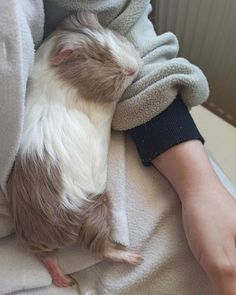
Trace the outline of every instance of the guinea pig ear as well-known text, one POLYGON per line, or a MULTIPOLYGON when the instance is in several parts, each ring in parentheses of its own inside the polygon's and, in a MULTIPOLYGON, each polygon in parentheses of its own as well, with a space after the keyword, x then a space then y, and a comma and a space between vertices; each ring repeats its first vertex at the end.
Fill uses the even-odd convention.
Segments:
POLYGON ((61 49, 54 54, 53 57, 51 57, 50 61, 52 65, 59 65, 64 62, 74 57, 74 54, 75 50, 76 49, 72 48, 65 47, 61 49))

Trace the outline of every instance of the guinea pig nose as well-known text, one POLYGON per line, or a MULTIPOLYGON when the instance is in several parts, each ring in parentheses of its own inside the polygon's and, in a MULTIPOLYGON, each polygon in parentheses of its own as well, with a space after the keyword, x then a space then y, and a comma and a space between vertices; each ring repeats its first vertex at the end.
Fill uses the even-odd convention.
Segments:
POLYGON ((131 76, 135 75, 136 71, 136 69, 131 68, 127 68, 124 72, 126 76, 131 76))

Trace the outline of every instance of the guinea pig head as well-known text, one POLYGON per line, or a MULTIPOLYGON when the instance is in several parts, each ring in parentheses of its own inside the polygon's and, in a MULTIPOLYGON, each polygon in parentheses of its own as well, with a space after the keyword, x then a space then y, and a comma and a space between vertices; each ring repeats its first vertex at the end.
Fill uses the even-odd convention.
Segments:
POLYGON ((103 28, 98 21, 96 14, 88 11, 83 11, 66 19, 58 29, 55 36, 55 45, 52 51, 50 61, 51 65, 62 79, 77 88, 80 94, 87 99, 106 101, 113 101, 119 99, 127 87, 131 84, 138 74, 141 63, 141 59, 139 54, 131 42, 116 32, 107 28, 103 28))

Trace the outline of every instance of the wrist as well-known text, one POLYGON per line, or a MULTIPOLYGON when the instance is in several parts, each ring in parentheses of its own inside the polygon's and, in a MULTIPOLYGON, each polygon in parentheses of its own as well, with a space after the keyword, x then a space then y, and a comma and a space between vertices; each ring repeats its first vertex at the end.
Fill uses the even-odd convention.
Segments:
POLYGON ((196 140, 195 140, 185 142, 173 147, 165 153, 158 157, 153 162, 154 166, 169 180, 182 202, 191 198, 198 198, 205 197, 219 190, 224 190, 223 186, 216 175, 209 161, 204 148, 201 142, 196 140))
POLYGON ((208 198, 213 199, 217 197, 218 198, 221 196, 225 195, 226 190, 223 186, 218 180, 212 179, 211 180, 206 178, 206 180, 210 180, 208 181, 196 181, 193 186, 185 186, 181 189, 177 191, 176 189, 176 191, 182 203, 189 202, 189 201, 193 202, 195 200, 199 201, 200 199, 206 200, 206 198, 208 198))
POLYGON ((188 171, 181 173, 173 179, 172 183, 182 202, 183 201, 188 198, 196 196, 199 198, 205 194, 205 192, 212 192, 212 194, 220 190, 224 189, 223 185, 222 185, 214 171, 210 163, 207 163, 208 159, 206 161, 203 165, 196 166, 188 169, 192 171, 188 171))

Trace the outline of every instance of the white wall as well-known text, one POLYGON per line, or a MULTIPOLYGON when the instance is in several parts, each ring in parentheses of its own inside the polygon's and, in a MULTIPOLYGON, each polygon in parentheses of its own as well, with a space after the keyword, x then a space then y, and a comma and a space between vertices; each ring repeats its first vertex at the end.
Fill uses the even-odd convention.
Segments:
POLYGON ((210 109, 231 123, 236 125, 236 0, 154 0, 153 3, 156 26, 159 34, 167 31, 171 31, 175 33, 179 40, 181 49, 180 54, 199 66, 206 74, 210 84, 211 91, 211 95, 206 105, 210 109))

